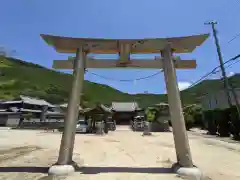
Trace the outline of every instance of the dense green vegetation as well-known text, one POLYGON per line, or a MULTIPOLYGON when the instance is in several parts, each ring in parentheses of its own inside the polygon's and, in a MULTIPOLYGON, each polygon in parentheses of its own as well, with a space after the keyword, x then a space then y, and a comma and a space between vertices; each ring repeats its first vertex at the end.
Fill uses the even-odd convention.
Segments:
POLYGON ((208 130, 208 134, 213 135, 218 135, 222 137, 229 137, 231 134, 235 140, 240 140, 240 120, 238 115, 237 108, 234 106, 230 107, 232 108, 222 109, 217 109, 205 111, 201 114, 203 114, 203 120, 202 118, 203 125, 202 123, 203 127, 204 128, 208 130))
MULTIPOLYGON (((66 74, 47 69, 37 65, 14 59, 9 58, 7 59, 2 59, 0 66, 0 99, 13 99, 21 94, 36 97, 43 98, 53 103, 62 103, 67 101, 68 96, 71 85, 71 80, 72 76, 70 74, 66 74)), ((129 95, 116 90, 108 86, 103 85, 85 81, 84 88, 85 93, 83 98, 85 103, 87 102, 91 104, 98 102, 103 102, 108 103, 112 100, 124 101, 128 100, 129 95)))
MULTIPOLYGON (((71 75, 54 71, 35 64, 22 61, 17 59, 1 57, 0 62, 0 99, 12 99, 17 97, 21 94, 36 97, 43 98, 47 100, 52 103, 56 104, 66 102, 68 97, 68 93, 71 86, 71 75)), ((85 105, 90 106, 98 102, 109 104, 113 101, 132 101, 134 100, 140 103, 141 106, 145 106, 167 101, 166 95, 144 94, 131 95, 126 93, 123 93, 115 89, 108 86, 86 81, 84 83, 84 91, 83 100, 85 105)), ((184 104, 198 103, 199 99, 199 96, 204 94, 213 92, 216 90, 222 89, 222 84, 220 80, 206 80, 193 87, 188 89, 181 92, 182 99, 184 104)), ((235 87, 240 86, 240 75, 231 76, 231 80, 235 87)))

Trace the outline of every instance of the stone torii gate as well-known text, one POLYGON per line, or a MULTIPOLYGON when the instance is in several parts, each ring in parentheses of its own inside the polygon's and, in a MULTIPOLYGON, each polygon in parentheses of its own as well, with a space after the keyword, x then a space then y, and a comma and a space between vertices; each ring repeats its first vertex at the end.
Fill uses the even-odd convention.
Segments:
POLYGON ((72 155, 74 146, 76 123, 79 103, 80 103, 83 86, 85 68, 128 68, 163 69, 164 73, 170 111, 175 146, 177 158, 176 168, 174 168, 177 173, 184 174, 191 174, 194 176, 200 176, 201 172, 196 168, 194 167, 191 155, 189 143, 186 131, 181 102, 179 91, 176 78, 176 69, 192 69, 196 68, 196 60, 182 60, 173 58, 173 53, 190 53, 198 46, 199 46, 208 38, 209 34, 196 35, 192 36, 171 38, 143 39, 104 39, 76 38, 64 37, 41 34, 41 37, 50 45, 54 47, 57 52, 62 53, 76 53, 76 57, 70 60, 54 60, 53 64, 53 68, 58 69, 73 69, 73 77, 72 88, 70 93, 67 112, 64 123, 64 130, 62 137, 58 160, 56 164, 49 168, 49 173, 57 175, 63 174, 67 174, 74 171, 74 163, 72 159, 72 155), (161 54, 161 57, 153 59, 146 59, 144 60, 130 59, 130 54, 149 54, 151 53, 157 53, 161 54), (94 54, 119 54, 119 59, 105 60, 107 59, 95 59, 87 56, 89 53, 94 54))

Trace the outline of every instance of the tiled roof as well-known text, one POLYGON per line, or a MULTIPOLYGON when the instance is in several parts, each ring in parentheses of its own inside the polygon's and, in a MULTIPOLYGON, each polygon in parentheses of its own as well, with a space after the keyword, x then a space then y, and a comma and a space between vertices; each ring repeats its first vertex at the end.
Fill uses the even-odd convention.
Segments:
POLYGON ((3 101, 1 101, 1 104, 6 104, 19 103, 23 103, 21 102, 28 104, 38 105, 51 107, 55 107, 55 106, 46 101, 42 99, 38 99, 26 96, 23 96, 21 94, 19 100, 3 101))
POLYGON ((41 99, 37 99, 25 96, 23 96, 21 95, 20 97, 23 102, 29 104, 35 104, 45 106, 51 107, 55 107, 55 106, 51 104, 46 101, 41 99))
POLYGON ((98 105, 106 112, 111 112, 112 110, 112 109, 102 104, 98 105))
POLYGON ((122 112, 130 112, 134 111, 138 109, 138 104, 135 102, 112 102, 112 109, 113 111, 122 112))

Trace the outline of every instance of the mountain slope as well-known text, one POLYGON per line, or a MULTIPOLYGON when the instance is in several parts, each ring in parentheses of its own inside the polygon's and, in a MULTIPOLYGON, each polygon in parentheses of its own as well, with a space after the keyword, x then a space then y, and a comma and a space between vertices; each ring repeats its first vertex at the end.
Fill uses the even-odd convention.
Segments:
MULTIPOLYGON (((41 66, 19 60, 9 58, 2 60, 0 67, 0 99, 11 99, 21 94, 43 98, 53 103, 61 103, 67 100, 69 91, 71 86, 71 81, 72 77, 70 74, 66 74, 47 69, 41 66)), ((100 101, 111 102, 112 99, 118 101, 123 100, 127 100, 129 97, 129 95, 121 92, 108 86, 103 85, 86 81, 84 83, 84 100, 92 104, 100 101)))
MULTIPOLYGON (((11 58, 6 58, 8 59, 2 57, 0 60, 0 99, 11 99, 15 98, 21 94, 36 97, 43 98, 47 100, 52 103, 62 103, 67 101, 68 95, 71 85, 71 80, 72 76, 69 74, 62 73, 51 70, 32 63, 25 62, 20 60, 11 58)), ((85 105, 90 106, 98 102, 109 104, 113 101, 132 101, 134 100, 140 103, 141 106, 145 106, 158 103, 160 102, 167 101, 166 95, 161 94, 157 95, 153 94, 142 94, 130 95, 126 93, 123 93, 115 89, 108 86, 95 83, 84 80, 84 93, 83 98, 85 105)), ((181 92, 182 99, 185 104, 191 103, 195 103, 199 101, 198 97, 203 94, 209 93, 221 89, 222 85, 222 80, 206 80, 193 87, 188 89, 181 92)), ((240 87, 240 76, 239 74, 230 78, 234 83, 234 87, 240 87)))

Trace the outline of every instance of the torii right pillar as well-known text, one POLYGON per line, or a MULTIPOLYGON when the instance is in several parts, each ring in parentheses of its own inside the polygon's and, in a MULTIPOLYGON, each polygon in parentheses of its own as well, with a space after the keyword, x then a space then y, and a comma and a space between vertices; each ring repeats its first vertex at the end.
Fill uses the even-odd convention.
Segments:
POLYGON ((171 48, 171 44, 166 44, 165 48, 163 49, 161 53, 163 61, 163 69, 164 73, 168 99, 170 113, 172 126, 175 145, 177 159, 177 163, 173 166, 174 171, 181 175, 190 176, 197 180, 199 179, 200 180, 202 175, 201 171, 194 167, 190 150, 189 142, 186 129, 185 124, 182 108, 182 106, 179 89, 178 86, 176 74, 176 71, 173 59, 173 54, 174 50, 171 48))

